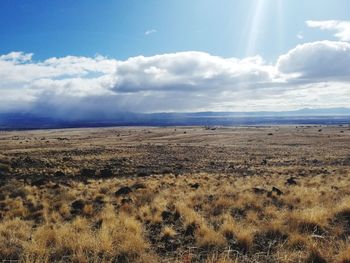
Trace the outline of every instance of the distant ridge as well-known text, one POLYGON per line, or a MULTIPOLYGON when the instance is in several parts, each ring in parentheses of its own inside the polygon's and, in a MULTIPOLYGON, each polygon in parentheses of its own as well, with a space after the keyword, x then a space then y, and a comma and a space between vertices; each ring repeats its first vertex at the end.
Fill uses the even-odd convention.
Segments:
POLYGON ((309 125, 313 124, 318 125, 329 125, 350 124, 350 108, 311 109, 306 108, 301 110, 276 112, 272 111, 246 112, 192 112, 180 113, 174 112, 166 113, 139 113, 121 112, 113 116, 100 118, 94 117, 90 118, 86 116, 79 118, 72 119, 59 117, 53 117, 30 113, 0 113, 0 130, 23 129, 38 129, 61 128, 96 127, 121 126, 174 126, 209 125, 235 126, 240 125, 309 125))
POLYGON ((291 116, 295 117, 300 116, 350 116, 350 108, 335 108, 315 109, 306 108, 297 110, 289 111, 267 111, 235 112, 218 112, 212 111, 198 112, 176 113, 157 113, 152 115, 163 114, 168 115, 172 115, 177 116, 175 115, 198 116, 291 116))

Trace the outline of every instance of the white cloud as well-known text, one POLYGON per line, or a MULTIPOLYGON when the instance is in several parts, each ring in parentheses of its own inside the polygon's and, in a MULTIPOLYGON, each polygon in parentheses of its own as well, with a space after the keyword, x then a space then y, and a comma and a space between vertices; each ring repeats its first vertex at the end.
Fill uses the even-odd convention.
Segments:
POLYGON ((297 38, 301 40, 305 38, 304 37, 303 32, 299 32, 296 36, 297 38))
POLYGON ((118 92, 135 92, 145 90, 160 90, 165 91, 174 90, 172 91, 181 90, 190 92, 200 90, 214 91, 228 89, 234 90, 240 85, 256 84, 274 81, 276 72, 273 66, 268 65, 259 57, 249 58, 241 60, 233 58, 229 59, 214 56, 201 52, 181 52, 179 53, 167 54, 150 57, 143 57, 143 56, 131 58, 125 61, 118 62, 117 73, 118 80, 114 90, 118 92))
POLYGON ((100 56, 92 57, 84 57, 68 56, 60 58, 50 58, 44 61, 33 61, 32 54, 14 52, 0 56, 0 111, 26 110, 42 114, 55 114, 62 117, 73 118, 80 116, 92 116, 109 117, 121 111, 149 112, 170 111, 196 111, 213 110, 236 111, 265 110, 284 110, 305 107, 328 107, 349 106, 350 96, 349 82, 350 70, 350 44, 344 42, 320 41, 301 45, 280 56, 276 64, 268 64, 260 56, 242 59, 217 57, 203 52, 183 52, 159 55, 148 57, 140 56, 121 61, 100 56))
POLYGON ((35 81, 43 79, 63 79, 75 77, 81 77, 88 78, 92 75, 93 76, 107 74, 113 74, 116 69, 116 61, 112 59, 108 59, 100 56, 92 58, 68 56, 63 58, 51 58, 41 62, 34 62, 30 60, 32 54, 24 54, 20 52, 13 52, 6 55, 0 56, 0 81, 1 83, 0 88, 12 87, 13 86, 22 87, 33 84, 35 81))
POLYGON ((30 61, 32 59, 33 53, 26 53, 28 54, 21 52, 11 52, 5 55, 1 55, 0 57, 0 60, 18 62, 18 63, 30 61))
POLYGON ((318 28, 322 30, 327 30, 336 32, 334 36, 340 40, 343 41, 350 41, 350 21, 327 20, 325 21, 318 21, 308 20, 310 21, 306 21, 307 25, 312 28, 318 28))
POLYGON ((290 74, 294 74, 300 78, 314 79, 314 81, 329 79, 333 80, 350 79, 350 43, 343 42, 323 41, 317 41, 319 42, 308 43, 300 45, 279 57, 277 64, 277 68, 281 73, 290 74))
POLYGON ((157 31, 156 29, 151 29, 144 32, 146 33, 143 33, 147 36, 158 32, 157 31))

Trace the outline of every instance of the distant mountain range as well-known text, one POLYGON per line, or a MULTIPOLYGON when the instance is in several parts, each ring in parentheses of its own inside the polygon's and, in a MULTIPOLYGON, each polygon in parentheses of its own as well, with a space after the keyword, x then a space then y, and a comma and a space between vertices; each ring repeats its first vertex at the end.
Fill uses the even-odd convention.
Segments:
POLYGON ((125 112, 116 114, 115 116, 101 119, 85 117, 78 119, 74 119, 51 117, 29 113, 0 113, 0 130, 23 129, 37 129, 60 128, 95 127, 122 126, 190 126, 194 125, 221 126, 258 125, 333 125, 350 124, 350 108, 333 108, 329 109, 304 109, 292 111, 287 111, 275 112, 271 111, 249 112, 199 112, 177 113, 153 113, 149 114, 125 112))

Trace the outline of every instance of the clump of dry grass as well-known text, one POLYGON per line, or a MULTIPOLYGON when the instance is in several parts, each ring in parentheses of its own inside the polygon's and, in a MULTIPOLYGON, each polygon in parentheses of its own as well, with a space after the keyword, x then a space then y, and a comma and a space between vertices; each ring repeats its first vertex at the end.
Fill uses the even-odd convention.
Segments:
POLYGON ((289 214, 287 218, 287 222, 289 226, 297 231, 304 233, 308 233, 322 235, 326 230, 328 223, 329 215, 329 211, 323 207, 315 206, 315 207, 299 210, 295 210, 289 214))
POLYGON ((168 226, 165 226, 163 230, 163 237, 168 238, 174 238, 177 234, 177 232, 172 228, 168 226))

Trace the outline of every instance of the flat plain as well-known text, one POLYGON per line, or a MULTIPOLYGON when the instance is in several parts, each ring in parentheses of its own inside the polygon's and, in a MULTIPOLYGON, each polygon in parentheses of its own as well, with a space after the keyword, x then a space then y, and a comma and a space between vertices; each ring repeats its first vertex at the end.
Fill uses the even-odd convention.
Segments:
POLYGON ((350 262, 350 125, 338 126, 272 126, 250 127, 171 127, 157 128, 145 127, 76 129, 24 131, 0 131, 0 259, 15 262, 231 262, 350 262))

